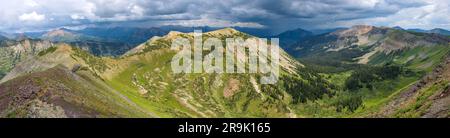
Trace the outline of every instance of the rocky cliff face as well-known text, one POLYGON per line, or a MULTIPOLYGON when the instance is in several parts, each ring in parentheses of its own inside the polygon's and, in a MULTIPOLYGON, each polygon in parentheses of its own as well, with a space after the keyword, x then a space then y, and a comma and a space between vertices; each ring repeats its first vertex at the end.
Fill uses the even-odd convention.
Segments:
POLYGON ((37 40, 28 39, 24 39, 19 41, 13 40, 8 40, 2 41, 2 45, 0 48, 0 78, 1 78, 8 72, 18 63, 21 61, 25 60, 39 54, 39 52, 40 52, 53 46, 55 45, 49 41, 37 40))

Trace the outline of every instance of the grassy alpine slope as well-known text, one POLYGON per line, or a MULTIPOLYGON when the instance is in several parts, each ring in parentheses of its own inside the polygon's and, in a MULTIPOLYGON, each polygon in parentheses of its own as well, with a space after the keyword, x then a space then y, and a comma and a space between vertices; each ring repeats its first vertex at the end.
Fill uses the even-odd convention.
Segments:
POLYGON ((406 100, 400 97, 408 96, 427 91, 429 95, 441 93, 446 86, 438 83, 434 84, 423 78, 437 73, 436 68, 445 69, 442 65, 449 54, 449 41, 448 37, 432 34, 424 34, 386 28, 381 28, 369 26, 356 26, 349 29, 330 33, 319 36, 290 47, 298 46, 299 53, 306 53, 306 55, 299 56, 301 61, 308 67, 319 72, 333 84, 337 84, 342 91, 334 97, 319 100, 315 102, 311 102, 300 108, 304 112, 312 112, 313 116, 320 117, 328 116, 343 117, 443 117, 448 116, 449 108, 450 103, 441 104, 439 109, 440 115, 435 114, 431 115, 424 112, 417 113, 417 110, 425 111, 430 109, 424 103, 431 104, 434 100, 427 97, 421 99, 421 101, 406 100), (407 102, 423 109, 410 108, 410 110, 418 114, 411 115, 400 113, 395 114, 391 112, 400 112, 397 106, 407 104, 407 102), (421 87, 425 81, 429 87, 438 87, 441 89, 425 90, 417 90, 426 88, 421 87), (344 105, 337 107, 340 111, 336 113, 333 107, 336 103, 344 105), (387 113, 382 113, 387 110, 392 111, 387 113), (314 41, 316 40, 328 40, 326 41, 314 41), (302 47, 304 46, 314 46, 312 47, 302 47), (344 110, 339 109, 343 107, 344 110))
MULTIPOLYGON (((1 87, 7 87, 11 93, 18 93, 10 85, 19 78, 28 78, 59 66, 72 70, 75 75, 80 75, 80 70, 88 73, 83 75, 105 86, 109 95, 118 94, 122 95, 137 108, 152 116, 146 117, 287 117, 294 115, 289 108, 290 96, 282 88, 282 83, 267 86, 258 84, 259 77, 263 74, 173 74, 169 64, 176 51, 170 50, 168 44, 174 37, 181 36, 188 37, 192 34, 185 34, 173 32, 167 36, 157 39, 153 39, 137 48, 143 50, 132 54, 117 58, 99 57, 94 56, 85 51, 62 44, 55 49, 46 51, 32 59, 20 63, 3 78, 1 87)), ((281 68, 283 70, 281 74, 299 77, 294 71, 302 65, 289 57, 286 53, 282 52, 281 68)), ((231 29, 224 29, 206 33, 205 37, 218 37, 223 38, 234 36, 253 37, 231 29)), ((114 110, 113 115, 127 117, 122 108, 107 108, 114 110)), ((80 88, 65 86, 70 84, 61 83, 71 91, 93 91, 80 88)), ((49 101, 43 100, 44 103, 53 104, 67 112, 62 105, 49 101)), ((53 90, 44 89, 46 85, 38 83, 36 87, 42 88, 45 93, 53 90)), ((98 117, 111 115, 100 111, 98 117)), ((8 114, 17 111, 5 110, 4 113, 8 114)), ((4 101, 10 105, 16 102, 14 101, 4 101)), ((92 104, 93 108, 97 111, 97 104, 92 104)), ((36 100, 35 96, 26 100, 36 100)), ((42 76, 42 79, 51 79, 46 76, 42 76)), ((96 83, 90 84, 96 89, 96 83)), ((87 85, 85 80, 81 86, 87 85)), ((132 117, 140 117, 140 113, 132 117)), ((99 89, 100 93, 106 89, 99 89)), ((12 107, 8 105, 6 110, 12 107)), ((18 87, 21 85, 12 85, 18 87)))

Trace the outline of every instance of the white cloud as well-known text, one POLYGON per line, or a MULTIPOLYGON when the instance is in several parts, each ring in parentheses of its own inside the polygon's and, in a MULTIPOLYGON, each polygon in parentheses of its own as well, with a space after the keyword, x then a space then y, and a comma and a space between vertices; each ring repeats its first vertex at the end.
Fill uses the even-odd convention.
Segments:
POLYGON ((361 24, 365 24, 372 25, 393 27, 394 26, 400 26, 404 28, 417 28, 426 29, 441 28, 450 29, 450 2, 446 0, 428 0, 428 5, 420 7, 405 8, 400 10, 396 13, 388 16, 382 17, 367 18, 363 19, 359 19, 344 21, 339 21, 334 24, 342 26, 349 26, 361 24))
POLYGON ((26 3, 24 4, 30 7, 35 7, 39 5, 38 3, 32 0, 27 0, 23 3, 26 3))
POLYGON ((34 10, 33 12, 29 13, 21 14, 23 15, 19 16, 19 20, 22 21, 41 21, 45 19, 45 15, 36 13, 34 10))
POLYGON ((144 16, 144 14, 145 10, 141 7, 137 5, 133 5, 131 9, 131 13, 132 13, 138 16, 144 16))
POLYGON ((85 19, 85 17, 77 14, 72 14, 70 17, 72 18, 70 19, 79 20, 85 19))

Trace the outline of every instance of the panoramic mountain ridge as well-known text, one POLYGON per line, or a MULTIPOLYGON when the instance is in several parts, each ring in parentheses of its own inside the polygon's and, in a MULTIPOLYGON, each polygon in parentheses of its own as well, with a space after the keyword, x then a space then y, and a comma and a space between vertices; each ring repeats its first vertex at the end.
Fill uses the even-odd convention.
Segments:
MULTIPOLYGON (((9 52, 0 55, 8 66, 0 82, 0 95, 15 95, 16 99, 8 97, 0 98, 0 115, 6 117, 446 117, 448 104, 443 104, 448 100, 447 91, 447 58, 449 51, 449 38, 436 34, 416 33, 384 27, 378 27, 361 25, 346 29, 300 39, 297 43, 286 48, 292 56, 280 48, 280 75, 277 84, 260 84, 259 79, 266 74, 258 73, 243 74, 239 73, 186 73, 176 74, 172 72, 170 62, 179 49, 171 49, 171 42, 178 37, 186 38, 192 43, 194 33, 171 31, 165 36, 155 36, 117 57, 96 56, 88 50, 71 43, 52 43, 48 41, 26 39, 22 41, 7 40, 9 52), (30 53, 23 60, 12 60, 10 53, 30 53), (412 98, 405 98, 409 93, 417 96, 412 98), (412 106, 420 107, 415 111, 412 106), (292 57, 299 57, 299 62, 292 57)), ((221 39, 239 37, 246 39, 255 37, 232 28, 226 28, 202 33, 204 40, 213 37, 221 39)), ((236 54, 239 63, 248 60, 242 54, 236 54)), ((204 49, 202 54, 208 54, 212 50, 204 49)))
MULTIPOLYGON (((234 0, 230 2, 199 0, 80 0, 20 0, 3 2, 0 6, 0 112, 0 118, 270 118, 341 118, 450 118, 450 17, 450 0, 417 0, 406 2, 387 0, 358 1, 354 0, 262 0, 256 1, 234 0)), ((246 135, 248 125, 253 135, 279 133, 278 125, 266 122, 226 122, 222 125, 234 135, 246 135)), ((221 128, 209 123, 199 124, 190 121, 179 124, 178 134, 170 130, 175 135, 221 135, 213 130, 221 128)), ((329 132, 330 125, 317 125, 319 131, 329 132)), ((373 131, 369 122, 368 132, 373 131)), ((299 123, 294 123, 294 128, 298 128, 299 123)), ((390 127, 379 127, 388 131, 390 127)), ((286 131, 294 130, 286 126, 286 131)), ((407 124, 406 128, 414 128, 407 124)))

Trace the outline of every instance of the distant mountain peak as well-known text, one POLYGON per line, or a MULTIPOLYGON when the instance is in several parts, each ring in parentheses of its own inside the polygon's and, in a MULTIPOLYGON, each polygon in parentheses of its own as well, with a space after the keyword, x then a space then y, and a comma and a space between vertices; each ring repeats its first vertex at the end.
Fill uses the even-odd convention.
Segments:
POLYGON ((280 34, 273 37, 278 38, 279 38, 280 42, 280 46, 285 48, 290 46, 291 45, 296 43, 296 42, 304 40, 306 38, 314 35, 312 32, 305 30, 301 28, 296 28, 298 29, 290 30, 280 33, 280 34))
POLYGON ((440 28, 435 28, 426 32, 430 33, 434 33, 444 35, 450 35, 450 31, 440 28))
POLYGON ((290 30, 283 32, 276 36, 289 35, 312 35, 313 33, 309 31, 305 30, 301 28, 297 28, 297 29, 290 30))
POLYGON ((367 25, 355 25, 350 28, 352 29, 363 29, 368 28, 372 28, 375 26, 367 25))
POLYGON ((61 28, 55 29, 57 30, 61 30, 70 32, 74 31, 67 28, 63 27, 61 28))
POLYGON ((430 31, 435 30, 444 30, 446 29, 439 28, 435 28, 430 31))
POLYGON ((410 31, 422 33, 433 33, 437 34, 450 36, 450 31, 445 29, 439 28, 435 28, 430 30, 416 29, 408 29, 408 31, 410 31))
POLYGON ((8 38, 0 34, 0 41, 3 40, 7 40, 8 38))
POLYGON ((332 32, 335 34, 339 36, 347 36, 360 35, 365 34, 369 32, 375 28, 374 26, 364 25, 355 25, 348 29, 343 30, 339 30, 335 32, 332 32))
POLYGON ((16 36, 16 40, 20 41, 23 40, 28 39, 30 38, 26 35, 27 34, 21 33, 16 36))
POLYGON ((239 33, 241 32, 233 28, 228 27, 226 28, 220 29, 208 32, 205 34, 216 35, 223 35, 228 36, 233 35, 237 33, 239 33))
POLYGON ((43 37, 56 37, 60 36, 59 37, 71 36, 75 35, 73 33, 68 31, 68 29, 63 28, 59 28, 57 29, 56 29, 46 33, 46 34, 43 35, 43 37))
POLYGON ((400 30, 405 30, 405 29, 399 26, 395 26, 391 28, 395 29, 400 30))

